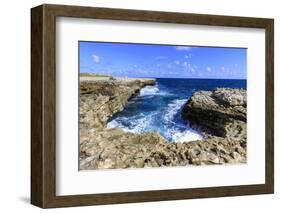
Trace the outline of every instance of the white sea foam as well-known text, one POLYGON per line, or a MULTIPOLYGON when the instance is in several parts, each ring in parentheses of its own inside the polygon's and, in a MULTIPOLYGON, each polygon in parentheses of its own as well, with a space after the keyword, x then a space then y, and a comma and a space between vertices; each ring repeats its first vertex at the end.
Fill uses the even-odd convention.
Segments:
POLYGON ((187 130, 183 132, 178 132, 173 134, 172 137, 172 141, 177 142, 179 143, 192 141, 197 140, 202 140, 202 136, 193 130, 189 129, 191 130, 187 130))
POLYGON ((159 88, 158 90, 157 86, 147 86, 143 88, 142 88, 140 92, 140 96, 150 95, 154 95, 158 93, 159 93, 159 88))
POLYGON ((123 125, 122 125, 118 122, 115 120, 113 120, 107 123, 107 128, 123 128, 123 125))
POLYGON ((133 133, 142 133, 146 131, 151 125, 152 120, 153 116, 153 114, 148 115, 144 115, 142 112, 141 114, 135 117, 132 117, 132 119, 130 119, 130 127, 132 127, 128 130, 133 133))
POLYGON ((122 120, 118 120, 118 118, 109 122, 107 125, 108 128, 122 128, 124 131, 129 132, 136 133, 140 133, 147 132, 152 124, 153 116, 154 118, 155 113, 152 113, 148 115, 144 115, 143 113, 140 114, 132 117, 126 122, 130 124, 126 126, 125 127, 122 123, 122 120))
POLYGON ((172 141, 177 142, 181 142, 179 143, 197 140, 201 140, 202 136, 194 130, 190 129, 187 124, 180 124, 175 121, 175 117, 177 114, 182 108, 186 102, 188 100, 184 99, 179 99, 171 102, 168 106, 163 118, 164 118, 164 121, 168 124, 173 124, 174 127, 170 128, 168 128, 168 130, 166 134, 170 137, 172 141), (182 130, 182 129, 186 129, 187 130, 182 130))
MULTIPOLYGON (((194 130, 192 130, 183 120, 181 123, 180 118, 176 117, 187 100, 185 99, 174 100, 168 104, 167 108, 163 111, 159 110, 148 113, 140 113, 130 117, 118 117, 108 123, 107 126, 109 128, 122 128, 125 132, 138 133, 157 131, 161 134, 167 139, 179 143, 197 140, 201 140, 202 136, 194 130), (159 127, 159 120, 161 125, 159 127), (162 119, 162 125, 161 123, 162 119)), ((156 88, 149 88, 150 94, 152 94, 152 91, 157 92, 156 88)))
POLYGON ((171 122, 169 123, 174 123, 173 120, 174 117, 186 102, 186 99, 180 99, 172 101, 169 105, 168 103, 168 107, 165 113, 163 119, 164 117, 164 119, 167 123, 171 122))

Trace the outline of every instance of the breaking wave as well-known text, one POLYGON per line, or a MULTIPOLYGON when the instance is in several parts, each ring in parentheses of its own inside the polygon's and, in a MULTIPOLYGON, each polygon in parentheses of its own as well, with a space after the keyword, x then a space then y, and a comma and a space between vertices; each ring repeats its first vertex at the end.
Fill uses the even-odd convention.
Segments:
POLYGON ((147 87, 142 88, 140 92, 140 96, 149 95, 157 95, 155 94, 159 93, 159 88, 158 90, 157 86, 145 86, 147 87))
MULTIPOLYGON (((121 128, 125 131, 134 133, 155 132, 159 132, 166 140, 176 142, 186 142, 190 141, 199 140, 203 137, 197 132, 189 127, 187 123, 181 119, 181 112, 182 108, 186 101, 186 99, 177 99, 172 101, 165 106, 163 106, 158 109, 146 112, 139 112, 132 116, 128 116, 124 115, 118 116, 110 121, 107 125, 108 128, 121 128)), ((155 90, 154 88, 149 90, 151 95, 153 90, 156 95, 158 90, 155 90)), ((134 105, 136 101, 132 100, 129 104, 134 105)))
POLYGON ((203 139, 201 134, 190 127, 187 121, 183 120, 181 116, 182 108, 193 92, 200 90, 212 90, 218 87, 246 88, 246 80, 222 80, 190 79, 172 79, 174 78, 167 79, 163 78, 161 79, 157 79, 157 84, 154 86, 147 86, 141 89, 140 94, 130 100, 122 112, 116 114, 110 121, 107 126, 111 128, 117 127, 129 132, 137 133, 152 132, 158 132, 168 141, 179 143, 203 139))
POLYGON ((120 118, 121 117, 111 120, 107 125, 108 128, 121 128, 125 131, 127 132, 138 133, 148 132, 151 126, 152 126, 152 122, 154 117, 154 114, 149 114, 151 115, 147 116, 142 113, 141 114, 133 116, 132 117, 128 119, 120 118))

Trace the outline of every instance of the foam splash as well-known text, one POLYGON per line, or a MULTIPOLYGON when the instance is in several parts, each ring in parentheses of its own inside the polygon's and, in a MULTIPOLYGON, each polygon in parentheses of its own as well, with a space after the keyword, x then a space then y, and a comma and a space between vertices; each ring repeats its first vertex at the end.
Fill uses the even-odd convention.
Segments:
POLYGON ((202 136, 193 130, 187 130, 183 132, 178 132, 173 134, 172 137, 172 141, 179 143, 187 142, 192 141, 198 140, 202 140, 202 136))
POLYGON ((140 96, 150 95, 154 95, 158 93, 159 93, 159 88, 158 90, 157 86, 147 86, 143 88, 142 88, 140 92, 140 96))
POLYGON ((167 110, 165 111, 164 118, 164 122, 171 128, 168 128, 167 133, 167 137, 171 138, 171 141, 180 143, 185 142, 187 142, 197 140, 201 140, 202 136, 197 132, 196 131, 191 129, 188 124, 182 121, 182 123, 177 120, 180 119, 176 117, 180 117, 179 113, 180 113, 182 108, 186 102, 188 100, 186 99, 177 99, 168 104, 167 110))
POLYGON ((107 128, 123 128, 122 124, 121 126, 120 124, 117 120, 113 120, 107 123, 107 128))
POLYGON ((124 120, 123 119, 119 119, 117 118, 109 122, 107 125, 108 128, 122 128, 125 132, 138 133, 148 132, 150 127, 152 124, 153 117, 155 116, 155 113, 151 113, 150 115, 144 115, 143 113, 139 113, 141 114, 131 117, 133 118, 127 119, 124 123, 124 120), (123 124, 126 123, 126 125, 123 124))
MULTIPOLYGON (((136 133, 155 132, 159 132, 166 140, 179 143, 192 141, 197 140, 201 140, 202 136, 197 132, 189 127, 189 125, 180 117, 181 110, 185 103, 186 103, 187 99, 177 99, 172 101, 162 108, 156 108, 158 109, 153 111, 147 112, 141 112, 136 114, 132 116, 123 116, 117 117, 110 121, 107 125, 108 128, 120 128, 127 132, 136 133)), ((154 86, 147 86, 141 90, 143 95, 147 95, 151 96, 155 95, 159 95, 159 89, 154 86)), ((135 103, 129 102, 133 105, 135 103)))
POLYGON ((186 99, 179 99, 172 101, 169 105, 168 103, 168 107, 165 113, 163 119, 164 117, 165 122, 170 123, 176 123, 173 120, 175 116, 183 106, 186 102, 186 99))

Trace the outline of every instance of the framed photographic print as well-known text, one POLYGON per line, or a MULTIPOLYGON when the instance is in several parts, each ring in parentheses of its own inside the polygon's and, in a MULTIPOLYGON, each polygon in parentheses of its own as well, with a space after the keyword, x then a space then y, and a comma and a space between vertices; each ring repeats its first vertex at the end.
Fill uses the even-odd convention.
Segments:
POLYGON ((101 8, 55 5, 42 5, 31 9, 31 97, 32 122, 31 159, 31 203, 43 208, 154 201, 273 193, 274 189, 274 48, 273 19, 193 14, 101 8))

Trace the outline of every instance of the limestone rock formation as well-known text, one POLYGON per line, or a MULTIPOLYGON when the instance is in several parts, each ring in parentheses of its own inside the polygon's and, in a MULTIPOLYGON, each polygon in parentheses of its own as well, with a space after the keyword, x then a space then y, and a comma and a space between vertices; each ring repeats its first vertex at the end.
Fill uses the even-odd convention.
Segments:
POLYGON ((95 128, 104 127, 109 117, 110 117, 117 112, 122 111, 130 98, 138 94, 141 88, 147 85, 155 85, 155 79, 133 80, 108 80, 104 81, 94 80, 90 80, 80 81, 80 128, 95 128))
POLYGON ((109 118, 117 112, 122 111, 130 98, 138 94, 141 89, 147 85, 154 85, 156 80, 150 79, 120 79, 94 80, 88 79, 80 82, 80 170, 95 169, 130 168, 157 167, 199 165, 221 164, 230 163, 246 163, 246 91, 244 90, 222 88, 211 91, 196 91, 185 105, 182 112, 183 117, 201 131, 204 136, 204 140, 180 143, 167 142, 159 133, 155 132, 138 134, 126 132, 119 128, 110 129, 106 128, 106 124, 109 118))
POLYGON ((182 112, 183 117, 192 123, 201 126, 206 131, 213 135, 224 137, 234 132, 241 127, 241 131, 246 128, 246 91, 242 89, 219 88, 213 91, 199 91, 194 93, 193 95, 185 105, 182 112))

